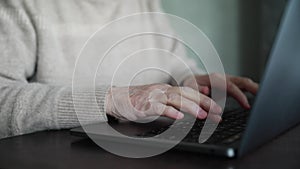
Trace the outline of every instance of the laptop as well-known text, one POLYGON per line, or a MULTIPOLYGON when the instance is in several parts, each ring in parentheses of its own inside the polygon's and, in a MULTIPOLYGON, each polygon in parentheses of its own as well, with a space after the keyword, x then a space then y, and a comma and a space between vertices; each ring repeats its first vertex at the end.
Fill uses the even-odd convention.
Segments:
MULTIPOLYGON (((213 134, 203 143, 199 143, 198 139, 205 121, 201 120, 197 120, 193 123, 189 133, 173 148, 182 151, 187 151, 203 153, 223 156, 231 158, 236 157, 240 157, 269 141, 300 122, 300 0, 290 0, 285 10, 277 36, 271 52, 267 66, 262 80, 260 86, 259 92, 255 98, 249 96, 250 102, 253 105, 251 110, 242 109, 232 98, 228 98, 224 112, 222 116, 223 120, 218 125, 213 134)), ((92 136, 104 142, 108 142, 117 144, 134 144, 147 147, 151 144, 140 142, 133 142, 115 135, 107 130, 108 126, 127 136, 137 138, 157 138, 151 140, 156 143, 150 145, 161 146, 171 141, 177 136, 170 136, 166 138, 162 138, 154 137, 169 129, 171 125, 176 129, 180 130, 188 125, 189 121, 182 120, 175 123, 170 119, 164 117, 160 117, 154 121, 147 123, 140 123, 124 121, 113 121, 109 123, 97 124, 93 124, 85 126, 86 131, 81 127, 75 128, 71 130, 71 134, 83 137, 92 136)))

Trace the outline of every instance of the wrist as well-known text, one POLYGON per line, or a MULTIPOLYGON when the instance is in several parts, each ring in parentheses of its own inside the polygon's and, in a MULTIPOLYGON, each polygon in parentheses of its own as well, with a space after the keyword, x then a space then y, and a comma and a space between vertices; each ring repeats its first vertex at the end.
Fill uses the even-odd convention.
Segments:
POLYGON ((108 115, 113 116, 112 109, 113 109, 112 106, 113 106, 112 99, 112 88, 109 88, 107 93, 105 97, 105 106, 104 104, 105 108, 105 113, 108 115))

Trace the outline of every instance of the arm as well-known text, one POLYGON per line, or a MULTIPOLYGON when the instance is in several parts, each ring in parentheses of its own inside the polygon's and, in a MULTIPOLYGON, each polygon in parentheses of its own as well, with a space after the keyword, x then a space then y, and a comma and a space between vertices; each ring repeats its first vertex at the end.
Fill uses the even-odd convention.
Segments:
MULTIPOLYGON (((37 58, 36 53, 37 49, 36 34, 30 20, 27 16, 25 11, 17 10, 5 1, 0 4, 0 138, 23 134, 43 130, 68 128, 80 125, 75 112, 73 104, 71 87, 65 86, 53 86, 35 83, 29 83, 28 80, 34 77, 37 58)), ((102 121, 106 121, 106 114, 103 112, 93 111, 104 106, 104 100, 107 89, 106 87, 99 87, 97 90, 98 101, 99 105, 97 107, 88 105, 85 97, 76 97, 86 108, 86 112, 79 115, 85 118, 84 123, 90 123, 102 121)))

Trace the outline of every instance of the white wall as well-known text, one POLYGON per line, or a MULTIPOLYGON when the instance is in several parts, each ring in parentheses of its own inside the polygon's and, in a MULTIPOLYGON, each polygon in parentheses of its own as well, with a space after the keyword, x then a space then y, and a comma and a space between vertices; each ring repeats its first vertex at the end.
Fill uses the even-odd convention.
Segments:
POLYGON ((240 75, 239 56, 239 24, 238 26, 239 19, 239 15, 238 0, 176 0, 162 0, 162 4, 165 12, 177 15, 177 16, 182 17, 188 20, 194 24, 204 32, 210 39, 215 46, 219 54, 224 66, 226 73, 235 74, 240 75))

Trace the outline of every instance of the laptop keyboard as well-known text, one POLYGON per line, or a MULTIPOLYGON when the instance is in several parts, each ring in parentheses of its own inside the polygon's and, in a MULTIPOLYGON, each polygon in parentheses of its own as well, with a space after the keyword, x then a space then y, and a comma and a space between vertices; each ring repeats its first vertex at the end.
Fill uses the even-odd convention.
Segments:
MULTIPOLYGON (((247 121, 249 114, 249 110, 240 109, 236 109, 228 112, 225 112, 222 116, 222 121, 218 125, 216 129, 208 140, 205 141, 204 144, 230 144, 240 139, 245 129, 247 121)), ((195 120, 194 125, 189 121, 179 121, 173 124, 172 130, 174 130, 174 133, 179 133, 184 129, 193 125, 190 131, 187 135, 181 142, 192 143, 198 143, 199 138, 200 134, 206 120, 195 120)), ((171 126, 166 126, 166 127, 155 129, 137 136, 142 137, 155 137, 161 139, 173 140, 177 140, 176 134, 170 135, 166 138, 162 138, 158 135, 167 130, 171 126)))

